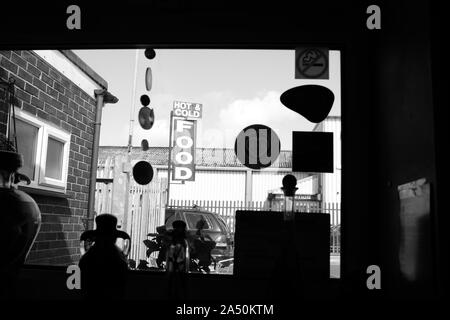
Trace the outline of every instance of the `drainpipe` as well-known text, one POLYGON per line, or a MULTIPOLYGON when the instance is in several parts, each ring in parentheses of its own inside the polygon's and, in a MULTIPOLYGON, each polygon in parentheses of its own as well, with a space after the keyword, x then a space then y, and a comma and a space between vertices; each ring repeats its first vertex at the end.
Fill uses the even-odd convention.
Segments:
POLYGON ((102 109, 105 104, 109 103, 113 104, 118 102, 118 98, 114 96, 105 89, 99 89, 94 91, 97 103, 96 108, 96 116, 94 126, 94 138, 93 142, 91 162, 90 183, 88 201, 88 208, 87 217, 86 230, 94 228, 93 227, 95 204, 95 192, 98 158, 99 140, 100 134, 100 130, 102 114, 102 109))

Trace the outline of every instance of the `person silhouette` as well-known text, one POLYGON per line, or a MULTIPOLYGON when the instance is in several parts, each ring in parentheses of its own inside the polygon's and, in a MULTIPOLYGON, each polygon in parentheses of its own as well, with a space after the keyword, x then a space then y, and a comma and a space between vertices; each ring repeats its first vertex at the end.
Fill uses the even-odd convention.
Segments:
POLYGON ((213 261, 212 257, 211 252, 216 246, 216 242, 212 239, 210 235, 202 231, 209 226, 207 222, 203 217, 197 221, 196 226, 196 232, 191 242, 192 244, 192 253, 191 257, 198 260, 198 269, 203 271, 210 274, 210 266, 213 261))
POLYGON ((130 239, 129 235, 123 231, 117 230, 117 218, 110 214, 101 214, 95 218, 97 230, 84 231, 79 240, 86 242, 87 251, 80 259, 79 264, 81 275, 81 290, 85 299, 119 299, 124 298, 125 294, 127 280, 128 266, 126 256, 116 245, 117 238, 122 238, 129 241, 130 239), (89 242, 93 244, 89 248, 89 242))
POLYGON ((190 257, 188 241, 187 240, 186 223, 181 220, 177 220, 172 223, 173 230, 169 231, 169 243, 166 255, 166 270, 168 275, 169 295, 169 299, 185 299, 187 296, 187 274, 189 270, 189 265, 190 257))
POLYGON ((34 199, 22 191, 18 190, 15 186, 21 180, 29 180, 26 176, 18 172, 23 163, 23 156, 15 151, 17 150, 4 134, 0 134, 0 203, 2 207, 0 217, 0 242, 4 251, 0 257, 0 299, 4 299, 13 298, 16 294, 15 289, 19 272, 27 257, 30 251, 39 231, 41 223, 41 214, 39 208, 34 199))

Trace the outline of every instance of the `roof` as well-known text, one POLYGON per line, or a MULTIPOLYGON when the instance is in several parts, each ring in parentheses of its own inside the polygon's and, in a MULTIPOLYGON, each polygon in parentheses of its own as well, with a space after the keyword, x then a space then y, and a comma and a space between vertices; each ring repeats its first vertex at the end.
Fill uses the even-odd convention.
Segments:
MULTIPOLYGON (((196 166, 211 167, 244 167, 236 156, 233 149, 217 148, 197 148, 195 160, 196 166)), ((131 156, 131 161, 136 160, 144 160, 149 162, 153 165, 167 165, 168 153, 168 147, 150 147, 147 151, 143 151, 141 147, 132 147, 131 156)), ((127 151, 127 146, 99 146, 99 163, 103 163, 109 156, 115 156, 126 155, 127 151)), ((275 162, 271 167, 278 168, 290 168, 292 167, 291 163, 292 151, 281 151, 279 156, 275 162)))
POLYGON ((102 88, 104 89, 108 89, 108 84, 106 80, 104 79, 99 75, 88 65, 77 55, 71 50, 60 50, 61 53, 70 61, 75 65, 84 73, 102 88))

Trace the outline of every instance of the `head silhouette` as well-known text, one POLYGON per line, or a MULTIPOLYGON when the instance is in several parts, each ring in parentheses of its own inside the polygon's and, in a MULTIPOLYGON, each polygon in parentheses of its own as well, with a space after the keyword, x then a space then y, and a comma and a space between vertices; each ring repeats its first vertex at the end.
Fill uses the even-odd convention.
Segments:
POLYGON ((173 229, 172 234, 172 241, 174 242, 178 242, 183 241, 186 237, 186 224, 184 221, 180 220, 174 220, 172 224, 173 229))

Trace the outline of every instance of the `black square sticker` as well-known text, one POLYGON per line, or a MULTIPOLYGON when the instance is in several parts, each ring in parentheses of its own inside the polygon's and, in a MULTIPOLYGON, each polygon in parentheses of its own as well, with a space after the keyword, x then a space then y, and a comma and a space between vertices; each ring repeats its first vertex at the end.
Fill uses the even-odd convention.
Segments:
POLYGON ((294 131, 292 141, 293 141, 292 152, 292 171, 297 172, 312 172, 333 173, 334 169, 333 160, 333 132, 308 132, 294 131))

